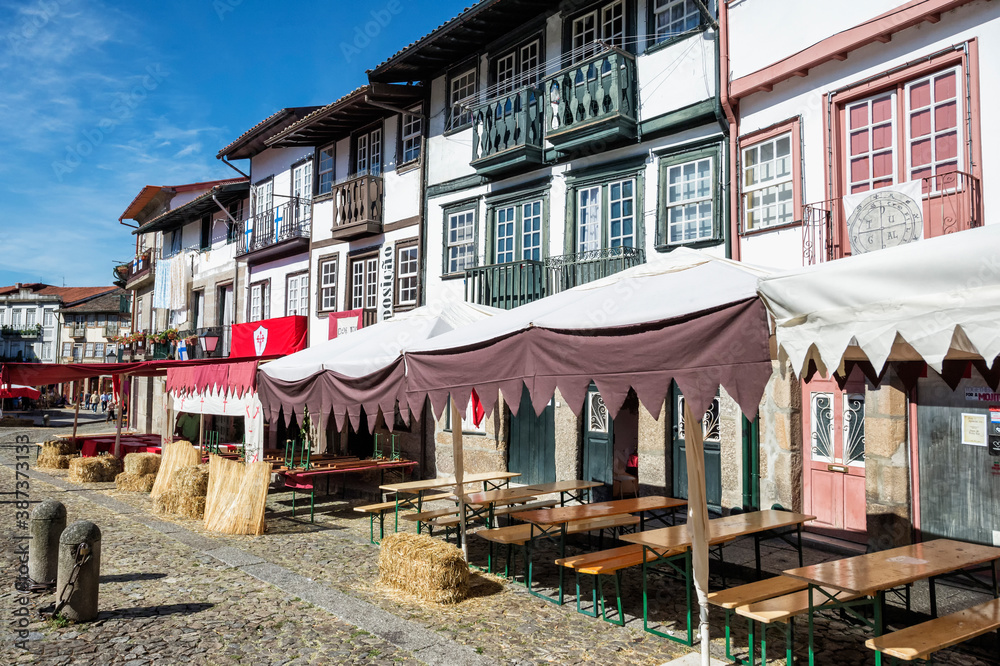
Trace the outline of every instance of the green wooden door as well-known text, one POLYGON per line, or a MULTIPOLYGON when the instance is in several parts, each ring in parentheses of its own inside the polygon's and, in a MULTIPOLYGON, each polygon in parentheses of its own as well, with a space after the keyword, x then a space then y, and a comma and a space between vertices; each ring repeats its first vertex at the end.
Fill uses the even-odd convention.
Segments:
MULTIPOLYGON (((722 502, 721 465, 720 408, 719 398, 717 395, 703 418, 704 450, 706 478, 706 496, 709 508, 719 510, 722 502)), ((688 492, 684 424, 683 419, 684 397, 675 387, 673 403, 673 431, 674 435, 673 458, 673 497, 687 499, 688 492)))
POLYGON ((583 470, 583 479, 597 481, 609 485, 613 484, 613 422, 601 396, 593 384, 587 394, 584 415, 583 470))
POLYGON ((535 415, 528 391, 524 390, 517 417, 511 417, 508 470, 512 472, 519 472, 518 482, 530 485, 556 482, 555 460, 554 401, 549 402, 540 416, 535 415))

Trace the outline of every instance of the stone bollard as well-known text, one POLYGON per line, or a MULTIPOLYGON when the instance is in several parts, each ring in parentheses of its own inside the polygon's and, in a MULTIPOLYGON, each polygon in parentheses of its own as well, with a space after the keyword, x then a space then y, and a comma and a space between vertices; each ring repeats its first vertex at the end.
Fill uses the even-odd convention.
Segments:
POLYGON ((71 621, 84 622, 95 619, 98 614, 98 600, 100 569, 101 541, 101 530, 90 521, 76 521, 64 530, 59 541, 56 613, 71 621), (83 563, 76 574, 78 548, 83 545, 81 552, 83 563))
POLYGON ((67 525, 67 512, 63 504, 56 500, 48 499, 39 503, 31 513, 28 573, 33 585, 55 586, 58 566, 58 553, 59 539, 67 525))

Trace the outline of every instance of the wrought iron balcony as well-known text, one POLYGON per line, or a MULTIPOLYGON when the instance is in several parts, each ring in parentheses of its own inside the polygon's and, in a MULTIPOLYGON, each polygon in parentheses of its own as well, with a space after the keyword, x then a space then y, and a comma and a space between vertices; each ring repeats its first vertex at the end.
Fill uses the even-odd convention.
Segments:
POLYGON ((557 148, 567 150, 595 141, 614 142, 637 138, 637 70, 634 56, 617 48, 611 48, 567 68, 544 80, 542 85, 545 103, 545 138, 557 148))
POLYGON ((471 165, 482 175, 494 175, 521 167, 540 165, 542 161, 542 114, 541 109, 542 91, 534 87, 525 87, 488 101, 473 110, 473 154, 471 165))
POLYGON ((0 328, 0 335, 5 338, 34 339, 42 337, 42 329, 40 325, 33 325, 22 329, 18 327, 5 325, 0 328))
MULTIPOLYGON (((983 222, 981 180, 960 170, 922 178, 922 211, 923 223, 922 238, 929 238, 982 226, 983 222)), ((803 265, 822 263, 850 255, 851 249, 842 197, 803 205, 802 217, 802 247, 803 265)))
POLYGON ((272 250, 298 240, 297 245, 308 245, 311 228, 311 204, 295 199, 293 199, 270 210, 262 212, 240 223, 239 236, 237 240, 236 256, 239 257, 258 252, 266 252, 270 256, 272 250))
POLYGON ((631 247, 615 247, 551 257, 546 260, 550 292, 554 293, 603 278, 641 264, 645 263, 645 255, 643 250, 631 247))
POLYGON ((332 237, 336 239, 347 240, 382 233, 383 217, 383 180, 381 176, 362 175, 347 180, 333 186, 335 217, 332 237))
POLYGON ((466 271, 466 301, 473 303, 504 309, 511 309, 542 298, 548 294, 545 264, 541 261, 524 260, 514 262, 489 265, 473 268, 466 271))

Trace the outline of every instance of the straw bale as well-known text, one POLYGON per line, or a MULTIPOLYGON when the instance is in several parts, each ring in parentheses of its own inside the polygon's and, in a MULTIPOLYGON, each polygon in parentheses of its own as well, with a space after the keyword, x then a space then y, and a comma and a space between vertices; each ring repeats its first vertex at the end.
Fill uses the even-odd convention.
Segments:
POLYGON ((409 533, 397 533, 385 537, 381 544, 378 563, 380 584, 417 597, 425 601, 447 604, 457 603, 467 596, 469 589, 469 570, 461 551, 454 546, 428 536, 409 533))
POLYGON ((174 476, 179 469, 186 467, 197 465, 201 462, 201 452, 186 441, 179 441, 167 444, 163 448, 163 454, 155 483, 150 496, 155 497, 172 488, 174 476))
POLYGON ((208 494, 206 502, 204 526, 209 530, 230 534, 263 534, 265 530, 264 512, 271 475, 271 465, 265 461, 246 464, 212 455, 210 459, 210 468, 208 494))
POLYGON ((116 490, 126 492, 143 492, 147 493, 151 491, 156 478, 156 474, 146 474, 142 475, 129 472, 123 472, 115 477, 116 490))
POLYGON ((103 469, 103 481, 114 481, 118 474, 122 473, 124 469, 122 460, 112 455, 101 455, 96 458, 100 463, 103 469))
POLYGON ((155 475, 158 471, 161 463, 161 455, 154 453, 128 453, 124 459, 124 472, 138 476, 142 476, 151 474, 155 475))
POLYGON ((186 496, 177 490, 170 490, 153 499, 153 507, 154 513, 165 515, 175 515, 199 520, 203 518, 205 509, 205 497, 196 497, 186 496))
POLYGON ((64 455, 76 453, 77 449, 75 443, 69 439, 57 439, 47 441, 42 444, 41 451, 42 454, 49 452, 55 455, 64 455))
POLYGON ((115 475, 108 477, 108 472, 109 466, 105 462, 103 457, 81 457, 72 459, 69 464, 69 474, 68 478, 71 482, 78 483, 82 483, 101 482, 113 480, 115 475))
POLYGON ((54 469, 68 469, 71 460, 77 457, 76 454, 62 454, 54 453, 52 449, 48 450, 43 449, 43 452, 40 454, 36 463, 36 467, 54 469))
POLYGON ((209 481, 209 465, 205 464, 200 464, 181 468, 176 473, 173 488, 183 496, 188 497, 204 497, 207 493, 209 481))

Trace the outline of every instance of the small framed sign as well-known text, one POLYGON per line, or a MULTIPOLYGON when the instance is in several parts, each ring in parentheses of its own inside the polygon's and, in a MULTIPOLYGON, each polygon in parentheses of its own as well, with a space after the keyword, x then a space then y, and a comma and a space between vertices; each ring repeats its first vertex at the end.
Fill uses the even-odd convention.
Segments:
POLYGON ((986 414, 962 413, 962 443, 967 445, 982 446, 987 446, 987 419, 986 414))

